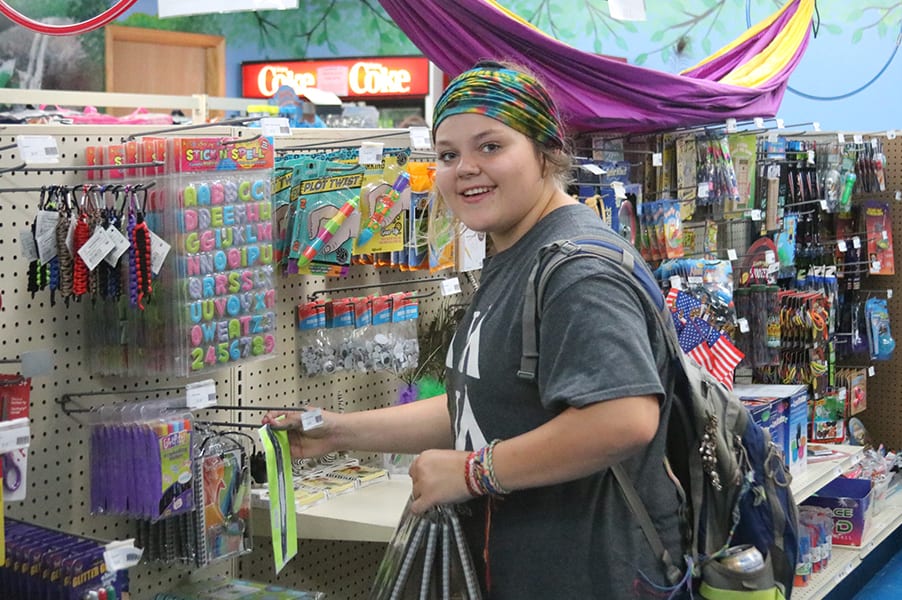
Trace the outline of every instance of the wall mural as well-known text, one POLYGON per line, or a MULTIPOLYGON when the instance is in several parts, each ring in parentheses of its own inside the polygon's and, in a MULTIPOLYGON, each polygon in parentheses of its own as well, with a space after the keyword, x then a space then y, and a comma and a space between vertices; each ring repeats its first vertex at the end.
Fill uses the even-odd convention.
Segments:
MULTIPOLYGON (((500 4, 549 34, 580 49, 626 58, 629 62, 668 72, 677 72, 692 65, 743 32, 747 26, 773 12, 782 0, 687 0, 648 2, 648 21, 623 22, 610 19, 606 0, 500 0, 500 4)), ((120 24, 141 27, 223 35, 228 39, 228 94, 237 96, 237 64, 245 60, 418 54, 417 50, 388 17, 377 0, 305 0, 303 9, 288 11, 245 12, 162 19, 156 17, 156 0, 141 0, 120 24)), ((818 0, 816 34, 794 79, 812 90, 855 89, 887 63, 902 28, 902 3, 898 0, 818 0), (857 67, 839 82, 833 64, 844 59, 857 67)), ((75 37, 49 38, 21 29, 0 16, 0 87, 103 90, 103 32, 75 37)), ((8 0, 12 7, 33 18, 46 18, 58 23, 79 21, 97 14, 110 6, 110 0, 8 0)), ((887 102, 882 96, 876 102, 887 102)))

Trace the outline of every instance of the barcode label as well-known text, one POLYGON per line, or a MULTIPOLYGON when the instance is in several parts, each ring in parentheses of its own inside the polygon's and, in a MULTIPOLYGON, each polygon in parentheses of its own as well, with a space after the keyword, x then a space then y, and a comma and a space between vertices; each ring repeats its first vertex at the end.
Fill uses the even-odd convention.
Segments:
POLYGON ((44 150, 45 155, 50 156, 57 156, 59 155, 59 151, 57 147, 51 146, 49 147, 45 147, 44 150))
POLYGON ((51 164, 59 162, 59 151, 56 139, 52 136, 44 135, 20 135, 16 137, 16 142, 21 159, 27 164, 51 164))
POLYGON ((29 445, 30 441, 30 437, 28 436, 21 436, 16 438, 15 444, 18 446, 25 446, 29 445))

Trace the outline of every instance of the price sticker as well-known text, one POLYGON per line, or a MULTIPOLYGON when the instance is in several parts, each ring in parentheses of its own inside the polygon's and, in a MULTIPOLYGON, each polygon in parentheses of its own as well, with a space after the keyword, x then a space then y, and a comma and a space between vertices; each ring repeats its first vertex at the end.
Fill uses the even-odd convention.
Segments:
POLYGON ((735 133, 737 130, 737 122, 736 118, 727 118, 725 122, 726 132, 729 133, 735 133))
POLYGON ((739 329, 741 333, 749 333, 750 329, 749 323, 747 319, 743 317, 738 319, 737 322, 739 329))
POLYGON ((697 194, 698 198, 707 198, 709 195, 709 182, 702 182, 698 184, 697 190, 697 194))
POLYGON ((771 250, 769 250, 765 252, 765 260, 766 264, 770 265, 776 262, 776 258, 775 253, 771 250))
POLYGON ((383 156, 384 144, 377 142, 363 142, 359 149, 359 164, 366 165, 377 165, 382 162, 383 156))
POLYGON ((597 165, 598 164, 593 163, 585 163, 578 166, 588 172, 594 175, 602 175, 606 172, 597 165))
POLYGON ((691 275, 687 277, 687 280, 690 285, 701 285, 705 282, 702 276, 697 276, 691 275))
POLYGON ((815 151, 813 150, 808 150, 807 153, 807 164, 811 165, 816 163, 815 151))
POLYGON ((759 209, 752 209, 750 212, 750 216, 751 220, 756 221, 761 221, 762 219, 762 211, 759 209))
POLYGON ((268 137, 291 137, 291 132, 290 125, 288 119, 283 117, 267 117, 260 120, 262 135, 268 137))
POLYGON ((821 199, 819 202, 819 204, 821 208, 821 210, 826 211, 828 207, 826 199, 821 199))
POLYGON ((875 376, 875 367, 870 365, 867 371, 869 377, 871 377, 875 376))
POLYGON ((441 292, 444 297, 461 293, 461 288, 459 279, 456 277, 446 279, 441 282, 441 292))
POLYGON ((839 251, 845 253, 847 250, 847 245, 845 240, 844 239, 842 240, 838 240, 837 245, 839 251))
POLYGON ((736 250, 732 248, 731 248, 727 250, 728 261, 734 261, 738 258, 736 250))
POLYGON ((215 381, 211 379, 207 379, 199 382, 191 383, 186 385, 186 405, 189 410, 196 410, 214 406, 218 403, 215 381))
POLYGON ((28 447, 30 444, 30 426, 28 418, 23 417, 7 421, 0 422, 0 454, 5 454, 14 450, 28 447))
POLYGON ((48 231, 37 237, 37 245, 40 263, 45 265, 58 255, 58 246, 55 231, 48 231))
POLYGON ((115 244, 114 248, 110 251, 104 259, 104 261, 112 267, 116 267, 117 264, 121 256, 130 248, 130 244, 128 238, 120 231, 112 225, 107 228, 107 234, 114 243, 115 244))
POLYGON ((427 151, 432 149, 431 133, 429 127, 416 126, 409 129, 411 143, 411 147, 415 150, 420 150, 427 151))
POLYGON ((324 421, 321 410, 322 409, 317 408, 313 409, 309 409, 301 413, 301 422, 302 430, 306 431, 320 427, 324 421))
POLYGON ((764 119, 760 117, 756 117, 753 119, 754 125, 755 129, 763 129, 764 127, 764 119))
POLYGON ((652 165, 655 167, 659 167, 663 166, 663 157, 662 153, 657 153, 657 152, 652 154, 652 165))
POLYGON ((821 130, 821 126, 819 122, 815 121, 812 123, 813 130, 816 132, 820 132, 821 130))
POLYGON ((140 561, 143 554, 143 549, 135 547, 135 539, 130 539, 125 541, 111 542, 105 548, 103 554, 105 564, 107 572, 112 573, 122 570, 128 569, 137 565, 140 561))
POLYGON ((886 290, 887 299, 891 299, 892 297, 892 290, 891 288, 886 290))
POLYGON ((894 196, 895 200, 900 201, 902 201, 902 190, 896 190, 894 196))
POLYGON ((861 240, 859 236, 854 236, 852 239, 852 244, 854 249, 860 249, 861 247, 861 240))
POLYGON ((778 141, 779 137, 778 132, 773 130, 768 132, 767 137, 767 141, 770 143, 775 143, 778 141))
POLYGON ((53 136, 41 135, 20 135, 15 137, 20 157, 26 164, 54 164, 59 163, 60 154, 56 140, 53 136))
POLYGON ((682 290, 682 280, 680 276, 676 275, 670 277, 670 283, 671 287, 678 290, 682 290))
POLYGON ((31 262, 39 259, 39 252, 33 235, 31 229, 21 229, 19 236, 20 245, 22 252, 22 257, 29 262, 31 262))
POLYGON ((778 129, 783 129, 785 128, 784 119, 780 118, 776 118, 776 125, 778 129))
POLYGON ((861 134, 853 134, 853 143, 858 144, 862 144, 863 142, 863 138, 861 134))
POLYGON ((837 140, 839 144, 845 144, 845 137, 844 133, 838 131, 837 136, 837 140))

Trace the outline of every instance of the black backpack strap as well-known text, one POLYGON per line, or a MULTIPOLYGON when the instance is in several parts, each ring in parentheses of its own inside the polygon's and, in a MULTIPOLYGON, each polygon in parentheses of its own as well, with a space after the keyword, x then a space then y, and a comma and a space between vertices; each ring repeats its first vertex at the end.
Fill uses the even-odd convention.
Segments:
POLYGON ((654 526, 651 518, 633 483, 621 464, 612 465, 611 469, 629 507, 644 533, 647 540, 652 549, 653 553, 661 559, 666 569, 666 575, 671 585, 677 585, 682 578, 682 572, 674 563, 671 555, 664 545, 654 526))

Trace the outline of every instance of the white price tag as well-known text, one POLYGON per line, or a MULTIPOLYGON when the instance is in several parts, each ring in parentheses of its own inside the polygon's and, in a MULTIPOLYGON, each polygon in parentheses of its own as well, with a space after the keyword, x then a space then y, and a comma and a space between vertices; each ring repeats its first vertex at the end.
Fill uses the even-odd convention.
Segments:
POLYGON ((30 429, 29 418, 21 418, 0 422, 0 454, 5 454, 11 451, 28 447, 30 444, 30 429))
POLYGON ((891 288, 886 290, 887 299, 891 299, 893 293, 891 288))
POLYGON ((682 290, 682 280, 680 276, 676 275, 670 277, 670 283, 671 287, 678 290, 682 290))
POLYGON ((39 251, 32 233, 31 229, 20 229, 19 239, 23 257, 26 261, 31 262, 39 259, 39 251))
POLYGON ((731 248, 727 250, 727 256, 729 261, 734 261, 738 258, 736 250, 732 248, 731 248))
POLYGON ((847 245, 845 241, 846 240, 838 240, 837 245, 839 251, 845 253, 847 250, 847 245))
POLYGON ((114 248, 108 253, 104 259, 111 267, 115 267, 121 257, 130 247, 129 239, 111 224, 107 229, 107 234, 114 244, 114 248))
POLYGON ((751 220, 755 221, 759 221, 762 220, 762 211, 759 209, 752 209, 750 212, 750 216, 751 220))
POLYGON ((780 264, 779 262, 775 262, 768 265, 767 270, 768 274, 777 273, 780 269, 780 264))
POLYGON ((736 118, 727 118, 725 124, 727 134, 728 133, 735 133, 737 130, 737 122, 736 118))
POLYGON ((698 198, 707 198, 709 195, 709 182, 702 182, 698 184, 697 190, 697 194, 698 198))
POLYGON ((778 118, 777 117, 776 122, 777 129, 783 129, 785 128, 784 121, 782 118, 778 118))
POLYGON ((896 131, 891 129, 886 132, 886 136, 888 140, 892 140, 895 139, 897 134, 896 131))
POLYGON ((290 124, 288 119, 283 117, 265 117, 260 120, 262 135, 268 137, 290 137, 291 133, 290 124))
POLYGON ((105 229, 101 226, 97 226, 92 235, 78 251, 78 255, 82 258, 89 270, 92 272, 114 247, 115 243, 110 239, 105 229))
POLYGON ((657 167, 663 166, 663 154, 657 152, 652 154, 652 166, 657 167))
POLYGON ((813 124, 812 125, 813 129, 815 132, 819 132, 821 131, 821 127, 819 122, 815 121, 811 123, 813 124))
POLYGON ((768 132, 767 137, 767 141, 771 143, 775 143, 778 141, 779 137, 778 132, 773 130, 768 132))
POLYGON ((301 413, 301 422, 302 430, 306 431, 320 427, 324 421, 321 410, 318 407, 313 409, 309 409, 301 413))
POLYGON ((186 405, 189 410, 197 410, 216 405, 218 403, 215 382, 211 379, 207 379, 199 382, 191 383, 186 385, 186 405))
POLYGON ((840 401, 845 401, 845 400, 847 396, 847 389, 844 387, 840 387, 838 390, 838 396, 840 401))
POLYGON ((895 200, 900 201, 902 201, 902 190, 896 190, 894 196, 895 200))
POLYGON ((148 229, 151 241, 151 269, 153 274, 158 274, 162 268, 166 258, 172 246, 152 231, 148 229))
POLYGON ((586 163, 578 165, 579 167, 590 173, 594 175, 602 175, 606 172, 597 165, 598 164, 593 163, 586 163))
POLYGON ((879 146, 878 139, 875 137, 869 140, 872 149, 877 150, 879 146))
POLYGON ((35 237, 40 237, 51 231, 55 232, 55 230, 60 218, 60 213, 56 211, 48 211, 42 210, 37 213, 35 221, 35 237))
POLYGON ((41 264, 46 264, 58 255, 58 249, 57 240, 55 231, 48 231, 37 238, 37 245, 39 257, 41 264))
POLYGON ((853 134, 853 143, 858 144, 862 144, 863 142, 863 138, 861 134, 853 134))
POLYGON ((821 210, 826 211, 828 207, 826 199, 821 199, 819 202, 819 203, 821 210))
POLYGON ((743 317, 738 319, 737 322, 739 329, 741 333, 747 333, 751 330, 747 319, 743 317))
POLYGON ((875 367, 870 365, 867 372, 869 377, 873 377, 875 374, 875 367))
POLYGON ((861 242, 860 237, 856 236, 852 237, 852 242, 853 248, 858 249, 862 248, 861 247, 861 242))
POLYGON ((135 547, 135 539, 130 539, 124 541, 112 542, 107 545, 104 550, 103 555, 107 572, 112 573, 130 568, 136 566, 140 561, 143 554, 143 549, 135 547))
POLYGON ((26 164, 55 164, 59 162, 59 150, 56 140, 53 136, 31 135, 18 135, 16 141, 20 157, 26 164))
POLYGON ((839 144, 845 144, 845 138, 844 133, 838 131, 837 136, 837 140, 839 144))
POLYGON ((432 149, 431 134, 429 127, 417 127, 410 127, 409 131, 410 135, 411 147, 415 150, 423 150, 427 151, 432 149))
POLYGON ((446 279, 441 282, 441 292, 444 297, 461 293, 461 288, 459 279, 456 277, 446 279))
POLYGON ((753 119, 754 125, 755 129, 763 129, 764 127, 764 119, 760 117, 756 117, 753 119))
POLYGON ((379 142, 363 142, 359 149, 359 164, 366 165, 374 165, 382 163, 383 156, 384 144, 379 142))
POLYGON ((765 261, 767 265, 771 265, 771 264, 775 263, 776 259, 775 253, 771 250, 769 250, 765 252, 765 261))
POLYGON ((691 275, 687 277, 687 282, 691 285, 701 285, 705 282, 702 276, 695 276, 691 275))
POLYGON ((887 240, 888 238, 888 234, 886 230, 882 230, 881 233, 881 237, 883 240, 887 240))
POLYGON ((815 151, 813 150, 808 150, 807 153, 807 164, 811 165, 816 163, 815 151))

